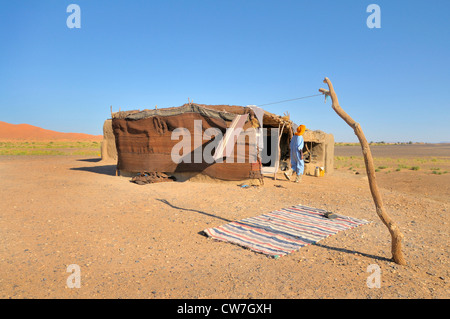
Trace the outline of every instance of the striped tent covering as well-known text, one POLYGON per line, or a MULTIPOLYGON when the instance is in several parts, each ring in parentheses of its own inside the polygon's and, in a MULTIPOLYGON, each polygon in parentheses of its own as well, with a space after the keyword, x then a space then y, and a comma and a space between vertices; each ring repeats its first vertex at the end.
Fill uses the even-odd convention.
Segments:
POLYGON ((322 209, 313 208, 301 205, 297 205, 292 207, 278 210, 258 216, 232 222, 218 227, 205 229, 204 232, 207 236, 220 241, 230 242, 273 257, 283 256, 293 252, 304 246, 316 243, 322 239, 335 234, 341 231, 357 227, 358 226, 370 223, 369 221, 344 216, 336 214, 337 218, 333 219, 329 219, 323 216, 327 211, 322 209))

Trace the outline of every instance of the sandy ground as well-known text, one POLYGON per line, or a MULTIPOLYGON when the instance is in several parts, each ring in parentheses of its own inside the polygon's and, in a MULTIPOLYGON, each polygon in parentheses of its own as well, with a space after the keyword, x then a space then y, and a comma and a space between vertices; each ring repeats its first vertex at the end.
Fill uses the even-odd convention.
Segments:
POLYGON ((275 299, 330 298, 449 298, 449 275, 448 223, 450 174, 433 175, 424 171, 402 171, 395 174, 376 174, 387 211, 399 225, 405 236, 404 251, 408 265, 400 266, 390 261, 390 234, 377 217, 364 173, 355 174, 346 169, 339 169, 331 176, 319 177, 305 176, 300 184, 285 181, 281 174, 277 180, 267 176, 263 187, 242 188, 228 183, 175 182, 144 185, 131 184, 128 178, 115 176, 115 165, 97 160, 71 156, 1 156, 0 162, 0 298, 271 298, 275 299), (371 220, 371 224, 340 233, 279 259, 270 258, 232 244, 214 241, 200 234, 203 229, 298 204, 331 210, 340 214, 371 220), (68 265, 77 264, 81 272, 80 288, 67 287, 68 265), (381 288, 368 288, 367 279, 371 274, 370 265, 377 265, 381 271, 381 288))

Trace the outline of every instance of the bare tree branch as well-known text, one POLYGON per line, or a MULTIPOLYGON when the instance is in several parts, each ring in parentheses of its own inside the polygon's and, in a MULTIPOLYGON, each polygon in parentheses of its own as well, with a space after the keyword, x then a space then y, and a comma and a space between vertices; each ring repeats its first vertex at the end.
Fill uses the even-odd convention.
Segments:
POLYGON ((332 107, 337 114, 353 129, 360 142, 365 163, 370 189, 375 205, 378 216, 387 227, 392 237, 392 258, 397 264, 406 265, 406 261, 402 252, 402 243, 403 235, 394 220, 389 216, 384 208, 383 201, 376 182, 375 170, 372 156, 370 148, 359 123, 355 122, 339 105, 338 99, 331 82, 327 77, 323 80, 328 86, 329 90, 319 89, 320 92, 331 97, 332 103, 332 107))

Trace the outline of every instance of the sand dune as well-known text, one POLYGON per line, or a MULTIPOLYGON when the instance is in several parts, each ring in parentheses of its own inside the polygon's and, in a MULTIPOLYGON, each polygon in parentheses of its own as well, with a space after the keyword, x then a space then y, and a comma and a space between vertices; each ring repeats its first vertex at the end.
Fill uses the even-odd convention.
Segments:
POLYGON ((0 140, 7 141, 22 140, 37 141, 52 140, 50 141, 60 140, 58 141, 66 140, 71 141, 75 140, 78 141, 85 140, 94 141, 98 141, 102 140, 103 136, 101 135, 93 135, 82 133, 66 133, 49 130, 45 129, 35 126, 27 124, 12 124, 0 121, 0 140))

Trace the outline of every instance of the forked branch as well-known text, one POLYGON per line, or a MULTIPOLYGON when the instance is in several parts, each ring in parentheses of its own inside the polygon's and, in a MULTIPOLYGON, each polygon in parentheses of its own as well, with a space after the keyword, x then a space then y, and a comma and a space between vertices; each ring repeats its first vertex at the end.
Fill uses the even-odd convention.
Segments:
POLYGON ((359 123, 355 122, 339 105, 338 99, 331 82, 327 77, 323 80, 328 86, 329 90, 323 89, 319 89, 320 92, 331 97, 332 103, 332 107, 337 114, 353 129, 360 142, 365 163, 370 189, 376 208, 376 212, 391 234, 392 240, 392 258, 397 264, 406 265, 406 261, 402 252, 402 239, 404 237, 399 228, 392 218, 388 215, 384 207, 381 195, 376 182, 375 169, 371 152, 369 145, 359 123))

